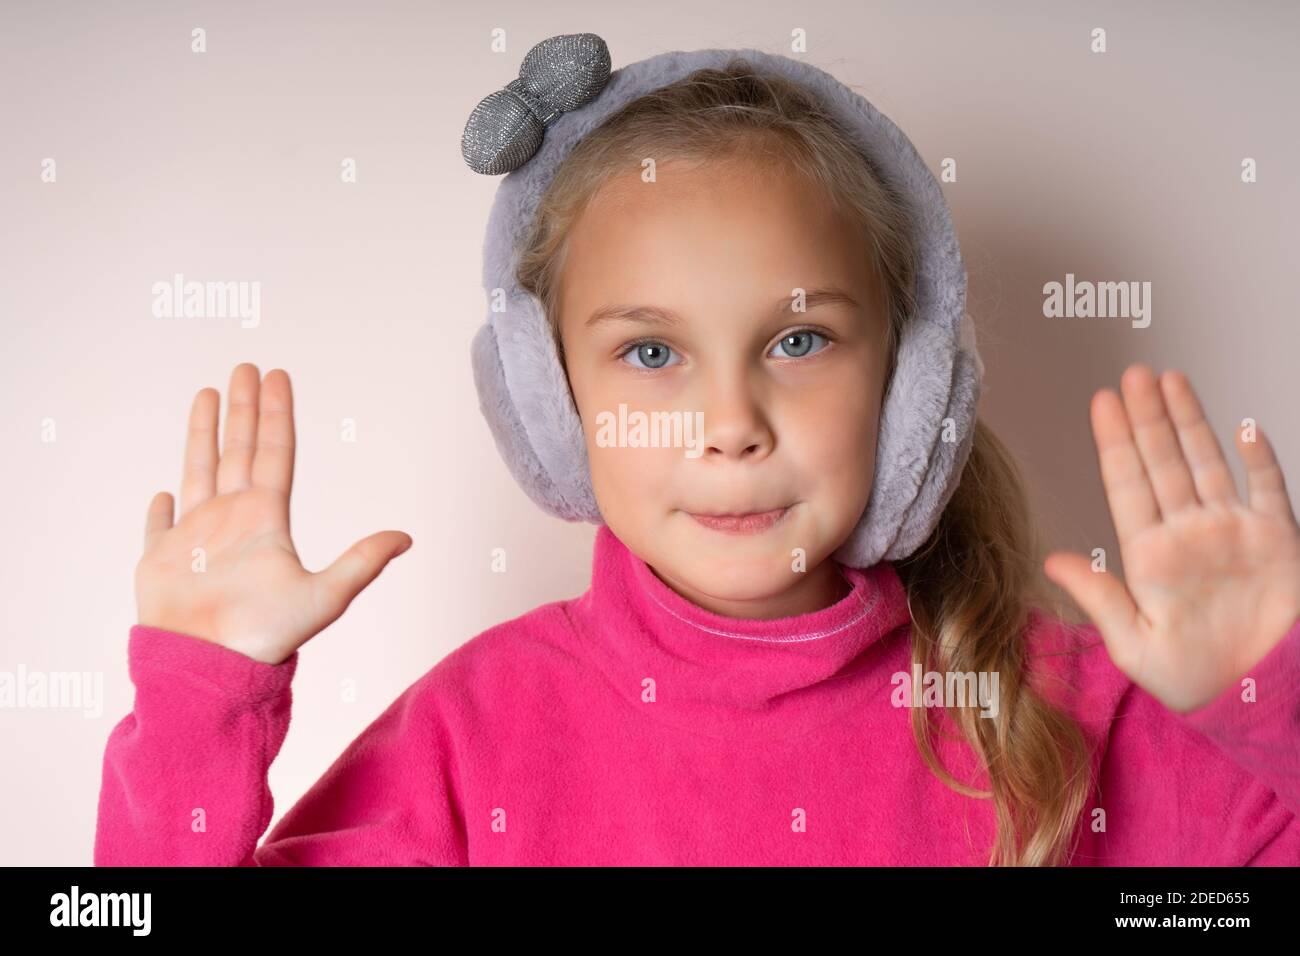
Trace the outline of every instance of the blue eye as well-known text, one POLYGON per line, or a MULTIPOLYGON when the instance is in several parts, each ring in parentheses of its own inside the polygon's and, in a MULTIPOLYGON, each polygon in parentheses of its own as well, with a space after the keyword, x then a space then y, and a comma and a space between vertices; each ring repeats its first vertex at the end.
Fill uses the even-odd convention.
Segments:
MULTIPOLYGON (((656 370, 678 363, 669 360, 674 351, 664 343, 654 340, 646 340, 630 344, 618 357, 637 369, 656 370)), ((830 343, 827 337, 811 329, 802 329, 788 334, 768 353, 769 357, 786 358, 801 358, 822 350, 830 343), (782 349, 785 354, 774 354, 777 349, 782 349), (820 346, 815 345, 815 340, 822 340, 820 346)))
POLYGON ((786 354, 774 357, 799 358, 811 354, 822 349, 813 347, 812 339, 816 338, 828 342, 825 336, 810 329, 796 330, 784 337, 773 349, 782 348, 787 349, 786 354))
POLYGON ((634 356, 644 364, 629 363, 638 368, 653 370, 665 367, 669 364, 668 355, 671 351, 670 347, 660 342, 654 341, 645 341, 634 343, 620 355, 620 359, 625 359, 630 355, 634 356))

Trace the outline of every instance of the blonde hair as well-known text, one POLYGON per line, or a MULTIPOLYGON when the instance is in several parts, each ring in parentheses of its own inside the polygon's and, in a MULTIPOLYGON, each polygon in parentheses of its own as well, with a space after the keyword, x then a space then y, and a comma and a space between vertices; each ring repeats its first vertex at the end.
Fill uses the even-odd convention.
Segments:
MULTIPOLYGON (((913 708, 912 729, 921 756, 939 779, 959 793, 993 800, 998 831, 989 858, 990 865, 1052 865, 1066 861, 1091 782, 1088 747, 1077 724, 1029 685, 1025 631, 1033 605, 1068 616, 1048 595, 1041 572, 1041 549, 1030 526, 1024 486, 1009 451, 983 422, 976 422, 971 452, 957 488, 933 533, 916 553, 894 564, 907 593, 912 620, 911 658, 926 671, 997 672, 999 679, 999 709, 996 718, 979 717, 976 705, 946 709, 989 771, 989 790, 957 782, 933 750, 936 708, 913 708)), ((757 163, 779 163, 816 183, 862 230, 873 270, 887 295, 889 360, 885 390, 894 373, 901 328, 915 312, 916 253, 904 207, 897 193, 809 90, 779 75, 762 72, 738 55, 721 69, 703 69, 630 102, 576 144, 541 197, 531 230, 516 264, 516 281, 542 303, 562 362, 564 354, 559 318, 559 287, 571 228, 603 183, 652 156, 705 163, 734 157, 757 163)))

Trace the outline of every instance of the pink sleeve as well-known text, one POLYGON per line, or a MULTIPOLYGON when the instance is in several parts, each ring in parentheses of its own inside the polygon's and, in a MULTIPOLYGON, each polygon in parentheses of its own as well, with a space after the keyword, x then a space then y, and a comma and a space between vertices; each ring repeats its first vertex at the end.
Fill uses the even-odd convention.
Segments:
POLYGON ((1094 835, 1103 862, 1113 865, 1300 865, 1300 667, 1300 624, 1298 620, 1279 645, 1216 699, 1188 714, 1173 712, 1136 685, 1129 684, 1112 719, 1099 777, 1099 802, 1106 811, 1106 832, 1094 835), (1243 700, 1245 678, 1253 678, 1254 701, 1243 700))
POLYGON ((1284 638, 1258 664, 1230 686, 1216 699, 1196 710, 1180 716, 1183 721, 1210 739, 1257 779, 1268 786, 1292 813, 1300 815, 1300 622, 1299 618, 1284 638), (1254 684, 1248 694, 1245 682, 1248 676, 1254 684))
POLYGON ((266 664, 199 638, 139 625, 132 628, 128 645, 129 671, 136 689, 134 709, 112 729, 105 750, 94 852, 95 865, 207 865, 212 866, 453 864, 466 862, 464 840, 452 797, 449 745, 427 690, 432 671, 410 687, 354 741, 258 847, 274 811, 266 774, 285 738, 290 719, 291 681, 297 665, 297 653, 279 665, 266 664))

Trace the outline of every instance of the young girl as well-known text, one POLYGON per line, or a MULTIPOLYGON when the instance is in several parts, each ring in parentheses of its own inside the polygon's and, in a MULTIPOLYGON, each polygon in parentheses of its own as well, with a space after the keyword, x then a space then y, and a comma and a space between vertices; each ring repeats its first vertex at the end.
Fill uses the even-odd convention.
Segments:
POLYGON ((1091 420, 1126 577, 1080 555, 1054 553, 1040 569, 1017 469, 992 432, 973 417, 981 367, 963 316, 964 276, 941 195, 905 136, 857 95, 808 64, 749 50, 662 54, 609 75, 603 42, 586 33, 540 43, 510 87, 481 103, 466 132, 466 156, 480 172, 508 172, 492 214, 485 272, 495 308, 473 354, 482 407, 514 475, 549 512, 598 521, 591 589, 497 625, 461 646, 408 688, 339 758, 259 845, 274 813, 266 774, 287 733, 297 652, 412 542, 396 530, 366 538, 318 574, 301 568, 287 530, 295 437, 288 375, 240 364, 231 376, 223 451, 217 456, 218 394, 204 388, 193 403, 178 521, 166 492, 153 498, 136 583, 140 617, 127 646, 137 700, 107 741, 95 850, 96 864, 318 865, 341 864, 1296 864, 1300 862, 1300 536, 1269 441, 1242 433, 1249 501, 1245 505, 1186 377, 1137 365, 1092 399, 1091 420), (648 413, 678 414, 681 442, 652 443, 633 424, 648 413), (1042 569, 1096 622, 1074 623, 1049 599, 1042 569))

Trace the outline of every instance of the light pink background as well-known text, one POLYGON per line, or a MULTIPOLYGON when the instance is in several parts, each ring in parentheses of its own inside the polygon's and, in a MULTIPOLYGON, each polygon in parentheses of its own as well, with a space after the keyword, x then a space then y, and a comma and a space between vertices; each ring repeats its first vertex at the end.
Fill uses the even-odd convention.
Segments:
POLYGON ((69 710, 0 710, 0 864, 89 864, 104 740, 132 703, 125 656, 145 509, 156 490, 177 492, 187 409, 202 385, 224 389, 237 361, 289 369, 296 389, 299 450, 292 514, 299 553, 314 571, 373 530, 402 528, 416 541, 338 621, 302 651, 290 735, 270 774, 278 818, 387 704, 449 651, 491 625, 587 588, 593 525, 569 525, 541 513, 512 482, 478 411, 467 349, 487 310, 479 278, 483 229, 497 180, 468 172, 458 152, 462 125, 478 99, 509 81, 528 47, 551 34, 594 31, 608 40, 616 66, 666 50, 750 46, 787 53, 792 29, 807 30, 809 60, 857 88, 908 133, 933 169, 956 157, 959 181, 945 185, 970 273, 970 300, 988 370, 982 412, 1021 458, 1047 540, 1055 546, 1116 552, 1087 421, 1088 398, 1135 360, 1188 371, 1230 456, 1232 427, 1250 415, 1273 437, 1292 487, 1300 487, 1300 423, 1295 420, 1299 301, 1295 273, 1300 137, 1294 121, 1300 15, 1293 4, 819 3, 372 3, 6 3, 0 13, 0 323, 0 422, 5 506, 0 670, 103 672, 105 700, 99 720, 69 710), (1044 319, 1041 286, 1070 272, 1080 279, 1153 282, 1153 324, 1140 331, 1124 320, 1044 319), (262 282, 261 326, 244 330, 236 319, 154 319, 151 286, 179 272, 191 279, 262 282), (1109 53, 1089 52, 1091 28, 1107 29, 1109 53), (1240 161, 1258 160, 1259 183, 1240 183, 1240 161), (207 29, 207 53, 190 53, 191 28, 207 29), (344 158, 356 158, 359 182, 339 182, 344 158), (508 573, 490 572, 494 547, 507 549, 508 573), (508 53, 489 52, 493 29, 506 30, 508 53), (357 420, 358 442, 340 441, 342 419, 357 420), (57 161, 57 183, 40 182, 44 158, 57 161), (58 441, 41 442, 42 420, 54 419, 58 441))

